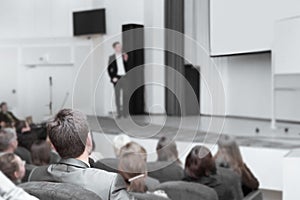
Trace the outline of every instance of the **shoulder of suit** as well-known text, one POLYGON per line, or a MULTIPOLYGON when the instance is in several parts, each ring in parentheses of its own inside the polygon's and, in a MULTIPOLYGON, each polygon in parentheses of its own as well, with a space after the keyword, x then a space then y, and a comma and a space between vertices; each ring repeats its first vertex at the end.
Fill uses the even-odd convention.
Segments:
POLYGON ((101 175, 106 177, 110 177, 114 178, 118 176, 118 174, 113 172, 110 172, 103 170, 95 168, 85 168, 87 169, 83 169, 88 173, 90 172, 92 173, 101 175))

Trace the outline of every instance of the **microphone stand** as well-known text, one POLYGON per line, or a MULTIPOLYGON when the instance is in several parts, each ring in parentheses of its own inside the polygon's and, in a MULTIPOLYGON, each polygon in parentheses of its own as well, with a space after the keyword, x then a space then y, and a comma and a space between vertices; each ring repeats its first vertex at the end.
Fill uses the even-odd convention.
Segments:
POLYGON ((52 78, 50 75, 49 80, 49 106, 50 116, 52 116, 53 112, 53 85, 52 78))

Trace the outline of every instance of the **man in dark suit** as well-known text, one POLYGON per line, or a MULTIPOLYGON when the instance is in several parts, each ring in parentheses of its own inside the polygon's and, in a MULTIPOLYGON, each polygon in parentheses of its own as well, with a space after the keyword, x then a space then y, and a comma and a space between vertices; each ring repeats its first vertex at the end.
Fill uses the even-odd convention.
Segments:
POLYGON ((108 68, 108 73, 110 77, 112 83, 113 83, 115 91, 115 98, 117 110, 117 117, 119 118, 122 116, 126 117, 128 114, 128 84, 125 77, 128 70, 128 56, 127 54, 122 52, 122 46, 120 42, 114 42, 112 46, 115 52, 114 54, 109 57, 108 68), (121 104, 122 101, 122 106, 121 104))
POLYGON ((52 121, 48 122, 47 130, 50 140, 62 159, 56 164, 35 168, 29 176, 29 181, 45 181, 65 183, 70 183, 81 186, 95 193, 103 200, 107 200, 122 199, 126 200, 130 198, 126 190, 126 185, 122 177, 116 173, 112 173, 97 169, 90 168, 89 159, 89 155, 92 150, 92 140, 87 121, 85 115, 80 112, 69 109, 62 109, 55 117, 52 121))

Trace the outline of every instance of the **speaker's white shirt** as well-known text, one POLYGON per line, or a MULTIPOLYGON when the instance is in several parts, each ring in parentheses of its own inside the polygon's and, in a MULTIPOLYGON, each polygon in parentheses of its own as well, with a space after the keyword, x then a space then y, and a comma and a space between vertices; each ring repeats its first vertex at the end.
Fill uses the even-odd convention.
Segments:
POLYGON ((116 58, 118 71, 117 70, 117 75, 122 76, 124 76, 126 73, 124 65, 123 58, 122 54, 115 54, 116 58))

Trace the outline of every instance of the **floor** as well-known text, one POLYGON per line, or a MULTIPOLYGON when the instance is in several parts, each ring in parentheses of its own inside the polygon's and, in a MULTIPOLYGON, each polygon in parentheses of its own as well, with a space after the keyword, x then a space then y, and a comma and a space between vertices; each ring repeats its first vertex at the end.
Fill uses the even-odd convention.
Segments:
POLYGON ((277 129, 273 130, 270 127, 270 122, 262 120, 241 119, 233 118, 212 117, 200 116, 174 117, 162 115, 139 115, 127 118, 115 119, 111 117, 89 116, 88 117, 91 129, 96 132, 111 134, 125 133, 132 137, 145 139, 150 138, 160 138, 162 135, 171 137, 177 141, 201 142, 204 143, 215 144, 219 138, 225 135, 234 135, 239 144, 243 146, 288 149, 300 148, 300 124, 290 123, 277 123, 277 129))

